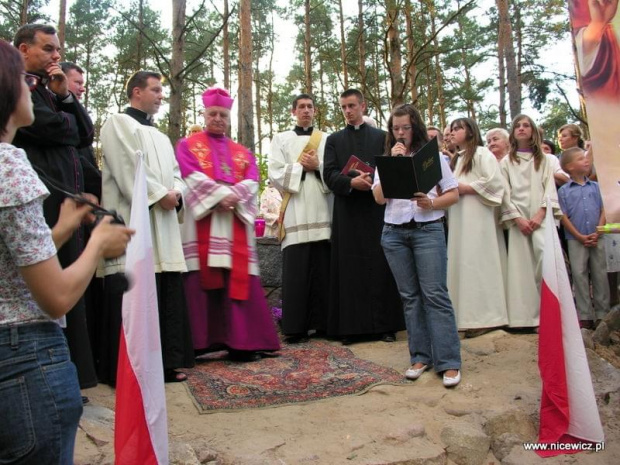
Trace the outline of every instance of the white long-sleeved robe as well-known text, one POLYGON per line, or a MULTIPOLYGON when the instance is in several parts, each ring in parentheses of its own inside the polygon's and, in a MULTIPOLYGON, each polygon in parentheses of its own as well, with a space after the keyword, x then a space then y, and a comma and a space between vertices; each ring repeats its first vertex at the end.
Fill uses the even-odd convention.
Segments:
POLYGON ((541 207, 547 208, 547 198, 549 196, 555 219, 561 218, 562 214, 558 201, 552 169, 548 159, 544 156, 538 170, 535 169, 533 154, 529 152, 517 152, 520 163, 513 163, 508 156, 501 160, 500 167, 507 184, 508 190, 501 207, 501 220, 508 229, 508 258, 506 279, 507 287, 507 303, 509 323, 510 327, 534 327, 539 325, 540 288, 542 276, 542 263, 545 224, 544 217, 540 227, 528 236, 522 234, 514 220, 519 217, 531 219, 541 207))
MULTIPOLYGON (((187 272, 183 251, 179 225, 184 219, 184 207, 179 210, 165 210, 157 202, 173 189, 184 193, 185 188, 170 140, 167 136, 154 127, 141 124, 129 115, 123 114, 116 114, 109 117, 101 131, 101 139, 104 160, 102 175, 102 204, 105 208, 116 210, 129 225, 136 163, 136 152, 141 151, 144 155, 151 226, 155 272, 187 272)), ((124 270, 124 256, 118 259, 105 261, 103 275, 110 275, 124 270)))
POLYGON ((310 136, 300 136, 291 130, 275 135, 272 141, 269 159, 269 177, 273 185, 283 193, 288 192, 292 193, 284 218, 284 224, 286 235, 282 243, 282 249, 290 245, 330 239, 333 198, 323 179, 323 160, 325 144, 328 135, 323 134, 321 142, 317 150, 320 165, 318 171, 322 175, 320 180, 314 172, 307 172, 302 182, 303 168, 297 160, 302 150, 309 141, 310 136))
POLYGON ((479 147, 474 155, 472 170, 465 174, 461 172, 463 158, 458 159, 455 174, 459 182, 467 184, 476 191, 476 195, 461 195, 459 201, 449 208, 448 265, 447 285, 457 318, 458 329, 469 329, 495 327, 508 324, 508 320, 505 291, 506 249, 502 229, 498 223, 500 207, 505 190, 504 183, 498 162, 492 153, 483 147, 479 147))

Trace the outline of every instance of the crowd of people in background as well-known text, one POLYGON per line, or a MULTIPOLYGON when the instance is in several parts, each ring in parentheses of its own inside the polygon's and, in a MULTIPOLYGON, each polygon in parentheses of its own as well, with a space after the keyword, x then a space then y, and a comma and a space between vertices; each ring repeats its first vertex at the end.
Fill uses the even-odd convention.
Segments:
MULTIPOLYGON (((255 233, 260 177, 254 154, 228 137, 233 99, 225 88, 208 88, 203 95, 205 126, 194 124, 176 147, 152 122, 164 99, 161 75, 138 70, 127 81, 128 108, 107 120, 101 131, 102 171, 93 160, 93 124, 79 101, 84 90, 83 69, 72 63, 61 63, 55 28, 35 23, 18 29, 13 46, 0 42, 0 85, 6 96, 0 107, 0 228, 1 234, 0 363, 12 369, 2 371, 2 417, 10 426, 3 428, 4 460, 31 463, 70 462, 82 403, 79 390, 102 382, 115 386, 125 278, 123 252, 132 232, 123 225, 111 225, 109 215, 93 226, 92 204, 116 210, 129 222, 137 153, 145 160, 165 382, 184 382, 196 356, 226 349, 231 360, 246 363, 272 356, 282 345, 261 285, 255 233), (22 390, 27 390, 31 405, 22 405, 22 390), (98 264, 100 280, 92 279, 98 264)), ((290 100, 294 127, 273 137, 268 163, 269 186, 262 206, 269 233, 279 239, 282 250, 282 333, 286 344, 304 343, 311 337, 327 337, 348 344, 371 340, 394 342, 399 331, 406 329, 411 364, 404 376, 414 381, 433 367, 448 389, 462 381, 459 331, 472 338, 499 327, 534 332, 538 324, 546 209, 551 209, 565 237, 580 322, 591 327, 610 309, 603 243, 595 229, 606 221, 592 160, 579 127, 568 123, 557 132, 561 155, 528 115, 518 115, 507 129, 497 127, 486 132, 486 147, 478 124, 472 118, 457 118, 444 129, 426 125, 414 104, 393 107, 384 132, 369 115, 364 94, 348 88, 338 98, 347 126, 329 136, 313 125, 317 104, 313 96, 301 93, 290 100), (418 192, 410 199, 386 198, 374 156, 411 157, 435 137, 440 148, 441 181, 428 192, 418 192)))

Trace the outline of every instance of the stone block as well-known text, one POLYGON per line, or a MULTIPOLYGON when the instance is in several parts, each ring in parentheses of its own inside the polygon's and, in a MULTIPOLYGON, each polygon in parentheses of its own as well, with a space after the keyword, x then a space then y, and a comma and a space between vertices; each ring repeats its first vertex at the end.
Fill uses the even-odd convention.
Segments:
POLYGON ((620 307, 615 307, 602 319, 607 325, 610 331, 615 331, 620 330, 620 307))
POLYGON ((463 421, 460 421, 444 427, 441 433, 441 439, 446 447, 446 451, 449 459, 458 465, 482 465, 488 453, 491 443, 491 439, 482 429, 479 425, 463 421))
POLYGON ((267 237, 263 237, 261 238, 257 238, 257 250, 259 262, 261 278, 262 287, 281 287, 282 279, 282 255, 280 245, 275 238, 267 237))
POLYGON ((537 436, 537 429, 531 417, 521 410, 514 409, 502 411, 488 411, 484 413, 487 420, 483 430, 494 440, 503 434, 508 433, 512 433, 521 438, 523 442, 534 440, 537 436))

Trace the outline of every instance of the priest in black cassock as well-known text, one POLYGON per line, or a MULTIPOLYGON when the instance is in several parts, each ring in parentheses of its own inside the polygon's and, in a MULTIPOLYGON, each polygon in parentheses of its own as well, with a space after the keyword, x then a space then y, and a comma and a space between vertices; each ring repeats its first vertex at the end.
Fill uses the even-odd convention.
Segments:
POLYGON ((401 303, 396 285, 386 260, 380 242, 385 208, 375 202, 371 191, 372 175, 355 170, 343 174, 342 170, 353 155, 375 168, 374 156, 384 154, 385 133, 364 123, 363 117, 366 107, 364 97, 358 90, 348 89, 340 95, 340 105, 347 123, 346 128, 329 136, 326 143, 324 162, 324 174, 325 182, 335 195, 333 213, 332 232, 330 301, 328 312, 328 335, 341 337, 343 345, 361 340, 379 338, 387 342, 395 341, 395 332, 405 329, 401 303))
MULTIPOLYGON (((14 38, 14 44, 22 54, 27 72, 37 77, 37 85, 31 92, 35 122, 30 126, 19 129, 13 141, 14 145, 25 150, 33 167, 46 176, 42 179, 50 193, 43 203, 44 216, 50 228, 58 221, 60 208, 67 195, 49 185, 49 180, 72 192, 94 194, 84 185, 84 175, 78 152, 81 148, 90 146, 93 142, 94 128, 86 110, 79 103, 77 97, 69 90, 67 78, 60 66, 60 43, 54 26, 36 23, 24 25, 19 28, 14 38)), ((65 331, 72 361, 76 366, 81 389, 92 388, 98 384, 87 326, 84 300, 80 299, 66 317, 65 331)), ((63 268, 68 267, 77 259, 83 249, 83 231, 81 227, 58 251, 58 258, 63 268)))

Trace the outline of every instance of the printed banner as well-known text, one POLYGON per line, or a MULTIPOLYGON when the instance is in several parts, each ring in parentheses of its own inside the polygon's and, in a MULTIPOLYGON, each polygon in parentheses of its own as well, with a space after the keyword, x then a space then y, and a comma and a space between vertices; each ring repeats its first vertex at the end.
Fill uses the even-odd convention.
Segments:
POLYGON ((585 97, 594 163, 602 193, 606 212, 607 223, 620 223, 620 13, 618 9, 618 0, 595 2, 584 0, 569 0, 569 9, 580 77, 580 87, 585 97))

